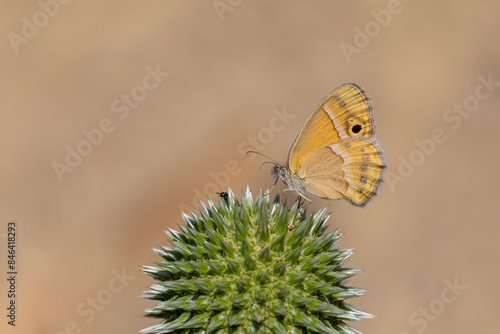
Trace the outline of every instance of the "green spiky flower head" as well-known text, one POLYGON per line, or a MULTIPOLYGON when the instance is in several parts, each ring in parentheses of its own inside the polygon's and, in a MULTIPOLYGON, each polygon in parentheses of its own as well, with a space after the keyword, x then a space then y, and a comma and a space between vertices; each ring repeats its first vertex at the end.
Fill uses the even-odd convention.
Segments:
POLYGON ((160 282, 150 286, 143 297, 159 301, 157 305, 146 310, 146 316, 164 319, 161 323, 144 329, 143 333, 339 333, 360 333, 343 322, 372 316, 348 304, 344 300, 362 295, 362 290, 344 286, 342 281, 360 272, 358 268, 342 268, 342 264, 352 255, 352 250, 341 250, 335 247, 341 235, 334 231, 325 233, 328 216, 325 209, 307 216, 298 201, 289 208, 276 197, 273 203, 269 203, 269 197, 261 192, 254 201, 248 188, 239 202, 230 190, 219 198, 218 205, 208 198, 208 206, 203 204, 199 214, 192 211, 190 215, 183 214, 185 225, 179 225, 181 232, 169 229, 167 233, 173 247, 163 247, 153 250, 164 259, 155 266, 143 266, 143 271, 160 282))

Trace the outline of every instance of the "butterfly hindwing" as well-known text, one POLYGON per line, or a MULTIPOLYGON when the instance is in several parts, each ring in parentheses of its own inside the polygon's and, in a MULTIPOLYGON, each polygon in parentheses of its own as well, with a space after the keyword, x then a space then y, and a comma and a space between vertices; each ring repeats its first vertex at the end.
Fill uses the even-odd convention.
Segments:
POLYGON ((381 176, 382 170, 385 166, 382 155, 376 143, 363 139, 349 139, 340 141, 319 149, 311 154, 302 161, 301 171, 298 175, 303 181, 304 188, 309 192, 320 197, 329 199, 346 198, 356 205, 361 205, 365 204, 367 200, 375 194, 378 186, 381 181, 381 176))
POLYGON ((382 170, 386 167, 381 150, 376 143, 363 139, 351 139, 329 145, 329 147, 335 152, 341 155, 344 162, 341 169, 344 173, 345 178, 349 184, 348 191, 343 195, 354 203, 358 205, 362 205, 374 195, 382 179, 382 170))

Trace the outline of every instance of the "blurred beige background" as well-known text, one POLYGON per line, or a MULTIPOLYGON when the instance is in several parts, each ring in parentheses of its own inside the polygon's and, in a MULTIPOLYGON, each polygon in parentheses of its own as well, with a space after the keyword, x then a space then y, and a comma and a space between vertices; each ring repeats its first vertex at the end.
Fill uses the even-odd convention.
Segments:
POLYGON ((197 204, 199 193, 205 196, 229 186, 237 192, 249 185, 256 192, 273 184, 268 166, 260 170, 261 157, 250 160, 240 152, 252 147, 284 163, 289 147, 308 116, 325 96, 345 81, 361 84, 373 99, 379 141, 384 149, 389 167, 379 195, 362 210, 342 201, 331 202, 315 199, 308 210, 329 206, 332 213, 329 226, 345 232, 340 246, 357 250, 348 264, 364 270, 348 284, 368 290, 366 295, 352 302, 378 318, 350 324, 365 333, 497 333, 499 263, 499 209, 500 42, 500 3, 496 1, 373 1, 368 4, 346 1, 150 1, 74 1, 62 3, 46 0, 3 4, 0 74, 1 114, 0 149, 4 158, 0 160, 0 276, 6 277, 6 224, 14 219, 18 230, 18 268, 17 328, 6 325, 7 291, 4 277, 0 294, 1 333, 133 333, 159 321, 142 318, 143 310, 155 303, 138 297, 153 280, 139 272, 139 267, 160 260, 150 248, 169 244, 163 230, 181 222, 180 210, 197 204), (83 151, 84 157, 72 157, 71 150, 83 151))

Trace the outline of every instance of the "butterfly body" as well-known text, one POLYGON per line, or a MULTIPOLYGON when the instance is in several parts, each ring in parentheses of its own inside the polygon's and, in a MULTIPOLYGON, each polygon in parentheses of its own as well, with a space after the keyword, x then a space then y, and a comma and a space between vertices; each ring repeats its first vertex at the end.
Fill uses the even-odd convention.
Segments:
POLYGON ((299 195, 304 193, 305 189, 303 184, 303 180, 295 173, 289 171, 289 168, 280 164, 276 164, 273 168, 271 173, 273 174, 276 179, 282 182, 287 186, 289 190, 293 190, 299 195))
POLYGON ((375 138, 375 126, 373 116, 371 100, 363 89, 356 84, 348 83, 339 87, 324 99, 308 119, 291 147, 286 165, 275 164, 272 172, 276 179, 282 181, 290 189, 305 198, 304 193, 309 193, 325 199, 346 199, 356 205, 361 206, 374 196, 382 178, 382 170, 386 167, 383 157, 383 152, 375 138))

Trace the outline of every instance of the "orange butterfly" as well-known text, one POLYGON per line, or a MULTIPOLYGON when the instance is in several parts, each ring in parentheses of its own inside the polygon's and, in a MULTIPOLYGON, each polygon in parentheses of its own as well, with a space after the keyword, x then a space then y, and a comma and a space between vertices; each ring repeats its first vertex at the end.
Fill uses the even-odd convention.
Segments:
POLYGON ((334 90, 329 96, 325 98, 310 116, 292 145, 288 156, 288 160, 285 166, 275 162, 272 173, 276 178, 276 183, 279 179, 289 188, 284 191, 293 191, 309 201, 303 194, 307 192, 326 199, 347 199, 355 205, 362 206, 375 195, 378 186, 382 179, 382 170, 386 167, 383 156, 383 152, 375 138, 375 127, 371 101, 366 92, 356 84, 347 83, 334 90))

